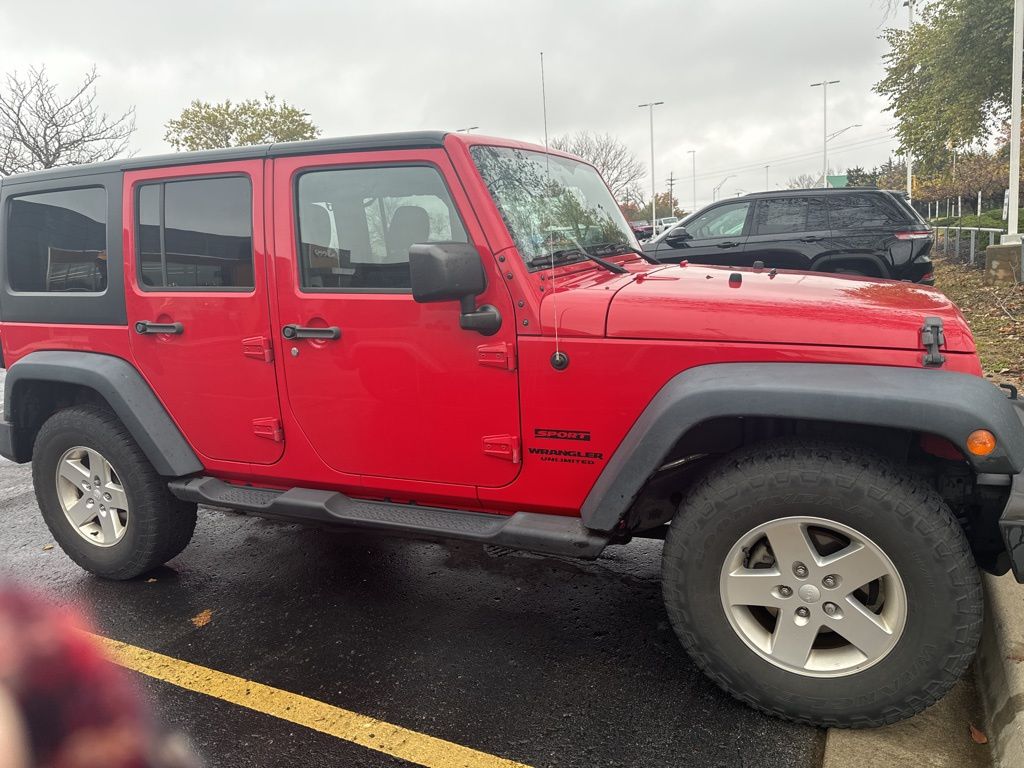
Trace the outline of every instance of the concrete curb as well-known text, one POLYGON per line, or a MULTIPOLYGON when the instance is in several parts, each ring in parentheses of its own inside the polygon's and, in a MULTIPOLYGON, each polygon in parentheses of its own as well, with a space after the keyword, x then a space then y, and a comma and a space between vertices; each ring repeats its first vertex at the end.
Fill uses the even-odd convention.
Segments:
POLYGON ((1002 768, 1018 768, 1024 765, 1024 586, 1017 584, 1011 575, 996 577, 984 575, 987 614, 977 658, 978 684, 985 714, 985 730, 990 742, 994 764, 1002 768))

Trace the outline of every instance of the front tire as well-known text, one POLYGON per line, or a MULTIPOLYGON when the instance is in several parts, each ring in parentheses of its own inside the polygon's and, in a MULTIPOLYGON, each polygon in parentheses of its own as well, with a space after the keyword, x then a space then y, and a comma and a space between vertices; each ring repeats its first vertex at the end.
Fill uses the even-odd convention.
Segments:
POLYGON ((980 635, 982 616, 981 582, 963 532, 942 499, 926 484, 869 451, 845 446, 786 441, 757 445, 728 456, 689 493, 672 522, 663 553, 663 593, 671 622, 688 653, 712 680, 735 697, 770 714, 815 726, 870 727, 898 721, 931 706, 953 686, 972 659, 980 635))
POLYGON ((46 524, 63 551, 82 568, 102 577, 120 580, 130 579, 159 566, 179 554, 190 541, 196 522, 196 505, 176 499, 121 422, 110 411, 94 406, 77 406, 56 412, 40 428, 33 447, 32 474, 37 500, 46 524))

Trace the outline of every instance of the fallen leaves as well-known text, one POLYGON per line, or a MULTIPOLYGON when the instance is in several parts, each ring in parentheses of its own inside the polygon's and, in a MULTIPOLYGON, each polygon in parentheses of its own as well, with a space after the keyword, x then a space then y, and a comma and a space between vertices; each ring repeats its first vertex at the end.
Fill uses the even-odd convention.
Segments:
POLYGON ((209 609, 205 609, 191 619, 191 622, 195 627, 200 628, 206 626, 212 619, 212 611, 209 609))
POLYGON ((973 723, 969 723, 969 727, 971 739, 977 744, 988 744, 988 739, 985 733, 976 727, 973 723))
POLYGON ((49 551, 53 549, 54 549, 54 545, 51 543, 42 546, 42 551, 49 551))
POLYGON ((1024 662, 1024 642, 1016 641, 1011 644, 1010 651, 1005 658, 1016 663, 1024 662))
POLYGON ((1008 382, 1020 386, 1024 381, 1024 295, 1024 285, 1003 284, 985 285, 983 279, 984 271, 938 256, 935 260, 936 287, 942 291, 959 307, 969 322, 983 367, 996 382, 1008 382))

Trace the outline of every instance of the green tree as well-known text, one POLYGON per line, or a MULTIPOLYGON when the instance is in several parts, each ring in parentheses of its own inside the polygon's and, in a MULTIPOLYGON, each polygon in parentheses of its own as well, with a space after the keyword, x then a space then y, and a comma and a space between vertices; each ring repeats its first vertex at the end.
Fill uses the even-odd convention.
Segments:
POLYGON ((877 183, 877 172, 865 170, 861 165, 846 169, 847 183, 848 187, 874 187, 877 183))
POLYGON ((888 109, 899 119, 897 134, 903 152, 909 152, 927 167, 945 166, 950 153, 986 140, 998 129, 1008 110, 1011 96, 1012 4, 1009 0, 937 0, 923 7, 921 19, 911 30, 887 29, 882 35, 891 48, 884 58, 886 74, 874 89, 889 101, 888 109))
POLYGON ((227 100, 217 104, 196 100, 183 110, 179 117, 166 122, 165 140, 177 151, 210 149, 312 139, 320 135, 320 130, 308 118, 308 113, 283 101, 278 103, 275 96, 266 93, 262 100, 251 99, 237 103, 227 100))

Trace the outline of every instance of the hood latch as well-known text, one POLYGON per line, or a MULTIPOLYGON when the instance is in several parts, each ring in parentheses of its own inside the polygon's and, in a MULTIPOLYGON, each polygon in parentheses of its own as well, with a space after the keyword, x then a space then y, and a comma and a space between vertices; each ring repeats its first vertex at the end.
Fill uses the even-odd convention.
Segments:
POLYGON ((941 367, 945 361, 945 357, 941 354, 940 349, 946 342, 943 330, 943 320, 938 317, 925 317, 923 326, 920 331, 920 342, 926 351, 921 362, 924 367, 941 367))

